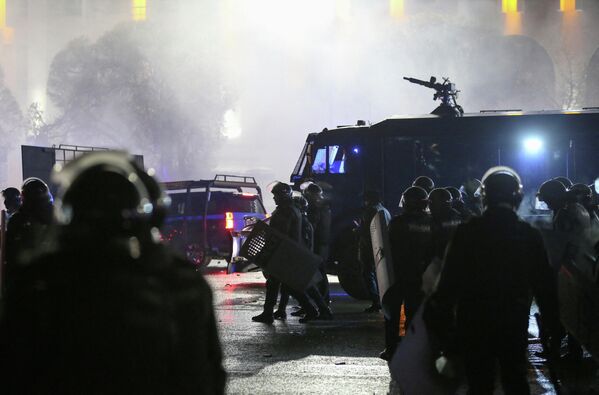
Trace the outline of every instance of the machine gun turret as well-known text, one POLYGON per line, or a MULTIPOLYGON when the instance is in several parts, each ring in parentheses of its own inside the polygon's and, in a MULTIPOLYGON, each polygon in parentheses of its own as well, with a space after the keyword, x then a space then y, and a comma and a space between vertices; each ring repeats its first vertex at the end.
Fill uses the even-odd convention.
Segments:
POLYGON ((442 83, 438 82, 434 76, 431 76, 430 81, 426 81, 408 77, 404 77, 404 79, 412 83, 436 90, 432 100, 441 100, 441 103, 431 114, 450 117, 461 117, 464 112, 461 106, 457 104, 457 98, 459 91, 456 89, 455 84, 450 82, 449 78, 444 78, 442 83))

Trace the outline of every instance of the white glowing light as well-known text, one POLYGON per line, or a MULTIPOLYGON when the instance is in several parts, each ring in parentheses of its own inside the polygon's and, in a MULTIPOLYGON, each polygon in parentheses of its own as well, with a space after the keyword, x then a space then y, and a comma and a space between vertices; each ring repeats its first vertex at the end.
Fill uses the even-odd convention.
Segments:
POLYGON ((540 152, 542 150, 543 146, 543 142, 540 138, 536 137, 530 137, 525 139, 523 143, 525 151, 529 154, 536 154, 540 152))
POLYGON ((242 130, 238 114, 232 109, 230 109, 225 112, 223 120, 223 124, 221 129, 221 133, 226 137, 230 139, 234 139, 240 137, 242 133, 242 130))

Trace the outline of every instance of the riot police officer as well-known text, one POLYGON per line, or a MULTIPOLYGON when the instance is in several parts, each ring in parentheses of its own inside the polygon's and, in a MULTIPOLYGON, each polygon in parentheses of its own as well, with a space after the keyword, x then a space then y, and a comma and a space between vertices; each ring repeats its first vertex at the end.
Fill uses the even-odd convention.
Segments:
POLYGON ((31 177, 23 182, 21 193, 22 202, 20 207, 11 217, 7 224, 6 237, 6 277, 5 284, 7 293, 11 292, 12 287, 24 266, 28 264, 36 252, 45 245, 46 234, 52 221, 53 198, 46 183, 39 178, 31 177))
POLYGON ((359 234, 359 258, 362 265, 362 273, 364 281, 367 287, 372 306, 367 307, 363 312, 371 313, 378 312, 381 308, 376 277, 375 267, 370 230, 370 225, 375 215, 379 212, 383 212, 385 216, 387 225, 392 217, 389 212, 382 204, 379 193, 374 190, 366 190, 363 195, 363 205, 362 214, 360 219, 359 234))
POLYGON ((428 203, 428 197, 426 192, 423 188, 412 186, 403 192, 401 200, 404 209, 403 213, 393 218, 389 225, 389 238, 396 281, 390 291, 389 306, 385 305, 385 350, 380 354, 380 358, 389 361, 393 355, 399 341, 400 310, 403 303, 406 316, 406 326, 408 325, 421 302, 423 298, 422 285, 423 274, 431 258, 431 220, 426 210, 428 203))
POLYGON ((311 224, 314 230, 313 239, 314 243, 313 248, 314 253, 320 256, 323 260, 320 269, 322 280, 318 285, 318 289, 326 302, 330 304, 330 295, 328 279, 326 269, 326 264, 329 258, 330 244, 331 223, 332 219, 331 214, 331 209, 328 203, 324 197, 323 190, 318 184, 311 183, 303 190, 303 195, 308 203, 306 213, 311 224))
POLYGON ((57 225, 52 249, 34 260, 26 269, 15 292, 9 295, 1 325, 1 379, 5 393, 79 393, 87 391, 102 393, 224 393, 225 375, 209 286, 189 262, 170 253, 160 242, 159 230, 168 202, 156 182, 123 153, 103 152, 86 155, 66 165, 53 179, 61 186, 55 210, 57 225))
POLYGON ((526 356, 530 290, 535 296, 545 324, 550 333, 556 333, 558 327, 556 286, 540 232, 519 218, 516 211, 522 199, 522 186, 519 176, 511 169, 503 167, 489 169, 483 178, 481 191, 485 210, 482 217, 474 217, 458 227, 449 246, 437 288, 427 304, 424 317, 429 327, 439 338, 446 353, 460 353, 463 359, 470 394, 492 394, 498 366, 501 372, 500 378, 505 393, 517 395, 529 393, 526 356))
POLYGON ((18 210, 21 205, 21 195, 19 189, 12 187, 2 190, 2 194, 4 201, 4 205, 6 210, 7 218, 8 219, 18 210))
MULTIPOLYGON (((301 196, 293 196, 293 204, 300 210, 301 216, 301 242, 308 250, 313 250, 313 230, 312 225, 308 219, 306 212, 308 205, 307 200, 301 196)), ((287 318, 286 309, 289 300, 290 290, 282 283, 280 293, 279 304, 277 309, 273 314, 273 319, 284 320, 287 318)), ((298 314, 292 314, 296 316, 302 316, 306 313, 300 309, 296 313, 298 314)))
MULTIPOLYGON (((293 202, 292 197, 292 188, 287 184, 280 182, 273 187, 272 192, 276 206, 277 206, 270 219, 270 226, 297 243, 301 243, 302 225, 302 217, 300 212, 293 202)), ((278 297, 281 286, 281 281, 271 275, 266 275, 266 292, 264 305, 262 314, 252 317, 253 322, 260 322, 270 324, 274 321, 273 311, 278 297)), ((293 293, 291 289, 287 288, 291 295, 297 299, 306 315, 299 321, 303 323, 318 318, 319 312, 309 300, 305 293, 293 293)))

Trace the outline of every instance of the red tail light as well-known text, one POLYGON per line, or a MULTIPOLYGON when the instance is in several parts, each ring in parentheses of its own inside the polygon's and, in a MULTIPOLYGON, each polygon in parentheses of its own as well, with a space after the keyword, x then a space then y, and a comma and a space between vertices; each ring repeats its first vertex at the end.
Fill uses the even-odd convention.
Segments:
POLYGON ((231 212, 226 212, 225 215, 225 229, 230 230, 234 228, 234 224, 233 213, 231 212))

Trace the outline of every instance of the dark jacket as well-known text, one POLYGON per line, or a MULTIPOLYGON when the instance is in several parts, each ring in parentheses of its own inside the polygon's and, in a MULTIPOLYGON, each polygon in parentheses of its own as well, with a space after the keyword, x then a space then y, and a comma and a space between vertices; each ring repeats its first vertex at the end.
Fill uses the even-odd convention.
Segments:
POLYGON ((515 342, 525 348, 529 316, 529 298, 532 290, 548 328, 555 328, 559 325, 556 283, 547 256, 540 232, 519 218, 512 209, 500 207, 487 209, 481 217, 473 217, 470 221, 459 226, 448 248, 444 265, 437 288, 431 299, 426 316, 433 330, 441 336, 452 332, 455 327, 464 344, 481 344, 498 336, 515 342), (456 316, 452 315, 456 306, 456 316))
POLYGON ((446 248, 455 231, 462 221, 462 215, 456 210, 451 208, 438 213, 434 213, 431 217, 432 244, 433 256, 443 260, 446 248))
POLYGON ((431 220, 430 216, 423 212, 405 212, 392 219, 389 225, 389 238, 397 285, 405 292, 409 290, 419 292, 422 285, 422 276, 432 257, 431 220))
POLYGON ((270 221, 270 226, 274 229, 280 232, 292 240, 301 243, 301 213, 290 199, 289 201, 278 205, 272 214, 270 221))
POLYGON ((314 252, 326 259, 327 257, 322 255, 326 250, 327 256, 330 242, 331 224, 331 210, 329 206, 322 202, 316 202, 309 205, 307 213, 308 218, 314 230, 314 252))
POLYGON ((0 350, 3 368, 0 373, 4 393, 166 393, 222 394, 225 387, 225 373, 212 303, 212 293, 207 283, 188 261, 172 255, 161 245, 146 246, 138 259, 133 259, 126 239, 121 241, 90 242, 86 245, 63 246, 60 251, 42 256, 32 263, 22 277, 16 293, 7 298, 5 314, 1 321, 0 350))

